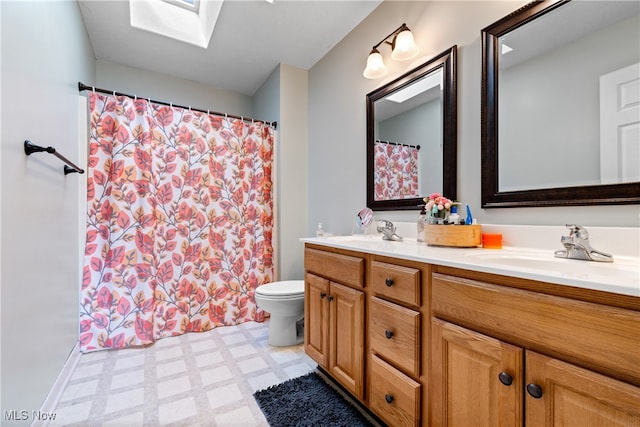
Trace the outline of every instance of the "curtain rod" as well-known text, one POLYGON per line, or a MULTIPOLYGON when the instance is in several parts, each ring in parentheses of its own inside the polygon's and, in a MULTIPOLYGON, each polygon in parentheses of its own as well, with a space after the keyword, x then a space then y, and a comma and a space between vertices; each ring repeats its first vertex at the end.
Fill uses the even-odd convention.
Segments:
POLYGON ((277 122, 270 122, 262 120, 258 120, 241 116, 200 109, 189 106, 185 106, 167 102, 154 100, 145 97, 141 97, 111 90, 108 90, 86 85, 81 82, 78 82, 79 93, 86 90, 117 96, 125 96, 131 98, 138 98, 145 99, 152 103, 181 108, 211 114, 239 119, 244 121, 261 122, 274 127, 272 128, 277 129, 277 122))
POLYGON ((415 145, 405 144, 397 142, 387 141, 378 139, 374 142, 382 143, 399 146, 403 146, 411 148, 415 148, 418 150, 420 149, 420 145, 415 145))

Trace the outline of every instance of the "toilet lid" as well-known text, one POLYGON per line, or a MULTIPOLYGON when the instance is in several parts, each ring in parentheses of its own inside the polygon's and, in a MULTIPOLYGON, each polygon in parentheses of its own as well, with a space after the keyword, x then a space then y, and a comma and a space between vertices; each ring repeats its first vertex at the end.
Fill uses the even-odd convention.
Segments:
POLYGON ((258 287, 255 292, 257 294, 269 297, 277 297, 298 296, 304 294, 304 280, 291 280, 289 281, 282 281, 269 283, 258 287))

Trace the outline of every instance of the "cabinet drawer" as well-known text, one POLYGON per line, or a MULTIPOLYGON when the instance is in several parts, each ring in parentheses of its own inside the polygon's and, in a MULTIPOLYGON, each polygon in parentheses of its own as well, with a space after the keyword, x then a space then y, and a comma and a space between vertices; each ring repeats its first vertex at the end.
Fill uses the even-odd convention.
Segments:
POLYGON ((369 338, 372 352, 382 357, 406 373, 416 377, 420 376, 420 313, 373 296, 370 305, 369 328, 369 338))
POLYGON ((371 262, 371 286, 376 295, 378 295, 415 306, 420 306, 421 291, 420 270, 377 261, 371 262))
POLYGON ((391 426, 417 426, 420 422, 420 395, 421 385, 375 356, 372 355, 371 376, 369 395, 369 401, 370 409, 375 413, 386 423, 391 426))
POLYGON ((549 295, 435 273, 432 282, 432 309, 435 316, 520 346, 547 354, 640 386, 640 312, 549 295))
POLYGON ((318 250, 309 248, 305 248, 305 270, 334 281, 354 287, 362 288, 364 284, 364 259, 357 257, 318 250))

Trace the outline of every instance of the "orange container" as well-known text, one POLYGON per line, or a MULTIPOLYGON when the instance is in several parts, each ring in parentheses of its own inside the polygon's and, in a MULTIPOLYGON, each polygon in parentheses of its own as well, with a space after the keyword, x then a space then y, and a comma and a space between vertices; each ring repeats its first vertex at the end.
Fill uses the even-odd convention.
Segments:
POLYGON ((482 233, 482 247, 490 249, 502 249, 502 234, 494 233, 482 233))

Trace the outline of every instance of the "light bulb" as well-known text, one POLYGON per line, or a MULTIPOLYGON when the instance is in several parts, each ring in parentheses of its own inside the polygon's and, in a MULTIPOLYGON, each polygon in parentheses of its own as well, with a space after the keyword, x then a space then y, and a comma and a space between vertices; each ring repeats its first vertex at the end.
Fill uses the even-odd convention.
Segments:
POLYGON ((418 49, 416 45, 411 31, 407 29, 399 33, 395 38, 394 43, 393 50, 391 54, 392 59, 397 60, 408 60, 413 58, 418 54, 418 49))
POLYGON ((387 70, 383 60, 382 56, 377 49, 373 49, 369 55, 367 59, 367 65, 362 75, 366 78, 373 79, 381 77, 386 74, 387 70))

